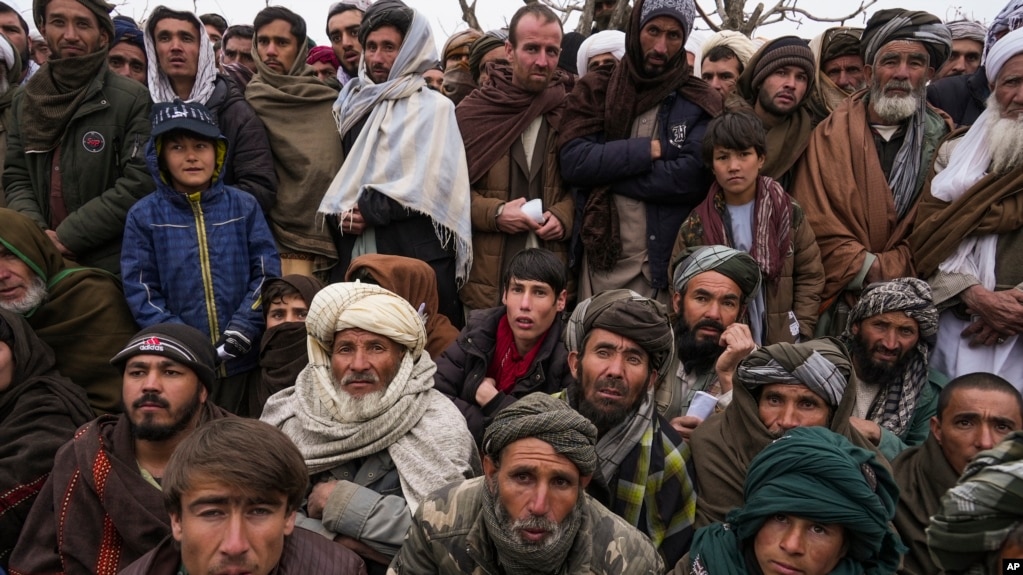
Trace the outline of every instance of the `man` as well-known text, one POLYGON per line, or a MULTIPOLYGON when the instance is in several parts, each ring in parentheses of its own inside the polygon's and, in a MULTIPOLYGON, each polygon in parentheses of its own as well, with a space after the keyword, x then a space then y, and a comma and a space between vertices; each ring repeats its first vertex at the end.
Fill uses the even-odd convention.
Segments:
POLYGON ((877 452, 876 447, 856 431, 849 421, 858 393, 858 383, 847 351, 836 341, 825 338, 795 344, 780 343, 761 348, 743 360, 737 370, 732 402, 722 413, 708 419, 693 432, 691 442, 697 480, 697 522, 700 526, 723 521, 730 510, 743 505, 743 484, 749 462, 768 445, 792 428, 815 426, 825 427, 847 438, 855 445, 877 452))
POLYGON ((568 235, 573 226, 574 204, 568 189, 562 184, 558 159, 558 124, 571 81, 567 74, 557 69, 562 33, 561 23, 554 12, 542 4, 521 7, 512 18, 506 49, 509 66, 491 65, 489 82, 466 97, 458 107, 456 113, 466 152, 471 192, 472 236, 474 260, 467 283, 460 292, 461 300, 470 310, 491 308, 498 304, 501 294, 495 280, 503 275, 513 255, 528 247, 541 247, 556 254, 564 266, 568 264, 568 235), (542 206, 542 216, 537 219, 523 211, 523 204, 538 199, 542 206))
POLYGON ((812 39, 809 45, 817 63, 815 74, 816 80, 811 91, 808 105, 816 125, 826 119, 837 106, 849 95, 866 87, 866 78, 860 44, 863 28, 838 27, 829 29, 812 39))
POLYGON ((34 20, 53 50, 48 66, 27 83, 11 107, 12 116, 3 181, 8 207, 29 216, 47 235, 63 256, 83 266, 99 267, 115 274, 119 273, 120 246, 127 212, 134 202, 155 188, 145 166, 144 148, 149 136, 149 95, 144 86, 115 74, 107 67, 107 49, 115 33, 109 13, 113 7, 102 0, 35 0, 34 20))
POLYGON ((241 570, 252 575, 267 575, 278 572, 350 575, 365 575, 365 563, 354 553, 295 525, 297 512, 305 495, 308 479, 302 456, 286 435, 266 423, 239 418, 216 420, 198 429, 180 444, 168 463, 162 484, 165 505, 170 517, 172 536, 122 571, 121 575, 175 575, 179 573, 213 573, 225 569, 241 570), (224 453, 235 454, 225 462, 224 453))
POLYGON ((314 484, 298 526, 307 527, 356 551, 367 561, 370 573, 381 573, 401 545, 414 513, 429 493, 450 482, 475 476, 479 469, 478 451, 455 406, 432 387, 435 364, 424 350, 426 335, 422 320, 408 301, 376 285, 356 283, 335 283, 321 290, 312 302, 307 319, 309 364, 300 374, 294 386, 271 396, 260 419, 281 428, 299 447, 314 484))
POLYGON ((249 69, 253 73, 257 72, 252 52, 252 43, 255 33, 252 27, 248 25, 233 25, 227 29, 222 39, 222 46, 220 62, 221 69, 232 64, 237 64, 249 69))
POLYGON ((327 17, 326 33, 331 43, 332 48, 340 64, 337 77, 342 87, 352 79, 358 77, 358 69, 362 54, 362 46, 359 40, 359 29, 363 15, 370 3, 368 0, 351 0, 332 4, 327 17))
POLYGON ((703 419, 688 415, 689 407, 698 392, 708 393, 718 398, 717 406, 722 410, 731 402, 734 373, 740 361, 756 348, 749 326, 745 322, 749 303, 760 291, 761 274, 758 264, 747 253, 722 246, 703 246, 688 251, 674 269, 672 306, 676 317, 674 326, 677 366, 670 366, 655 394, 658 412, 687 440, 703 419))
POLYGON ((561 168, 565 182, 586 189, 580 197, 582 220, 576 227, 583 253, 580 261, 579 300, 608 289, 627 288, 667 304, 670 298, 668 268, 673 237, 691 209, 704 199, 710 183, 701 158, 701 139, 711 118, 722 111, 721 95, 690 73, 683 46, 692 29, 695 12, 693 1, 645 0, 635 2, 626 36, 626 56, 612 72, 589 74, 579 81, 569 98, 560 128, 561 168))
POLYGON ((865 285, 894 278, 917 276, 907 240, 912 226, 916 203, 939 141, 951 129, 947 117, 927 105, 923 92, 936 64, 944 61, 951 44, 947 29, 936 16, 923 12, 894 9, 877 11, 868 22, 861 41, 870 90, 862 91, 845 100, 815 130, 789 190, 802 207, 816 235, 826 275, 817 334, 835 335, 845 326, 844 315, 865 285))
POLYGON ((122 379, 107 363, 108 359, 118 352, 138 329, 126 303, 120 282, 106 271, 69 265, 43 231, 29 218, 10 209, 0 209, 0 308, 22 315, 41 339, 54 350, 59 372, 87 391, 92 408, 99 414, 120 412, 122 379))
POLYGON ((933 289, 935 304, 940 308, 939 332, 933 360, 934 367, 952 377, 974 372, 986 372, 1000 375, 1020 387, 1019 373, 1023 373, 1023 339, 1017 335, 1023 330, 1023 278, 1015 261, 1021 239, 1020 210, 1012 197, 1021 173, 1020 143, 1023 133, 1016 122, 1020 112, 1020 96, 1015 79, 1023 70, 1023 31, 1016 30, 1003 37, 988 53, 985 69, 992 91, 985 111, 966 135, 947 140, 938 155, 943 161, 936 162, 931 183, 921 202, 913 235, 909 239, 920 275, 927 278, 933 289))
POLYGON ((314 69, 318 78, 325 83, 336 81, 338 71, 340 64, 333 50, 330 46, 316 46, 310 50, 306 62, 310 66, 314 69))
POLYGON ((654 390, 674 358, 674 341, 666 310, 657 302, 626 290, 610 290, 580 303, 569 320, 565 336, 569 365, 574 379, 562 395, 572 407, 593 423, 597 430, 598 471, 587 491, 621 517, 647 535, 668 564, 674 564, 689 548, 693 532, 694 506, 693 472, 689 449, 680 436, 655 409, 654 390))
POLYGON ((470 195, 464 149, 451 101, 435 91, 425 89, 422 71, 437 60, 436 47, 426 17, 398 0, 375 1, 365 14, 358 34, 365 51, 364 74, 346 85, 333 109, 347 158, 321 201, 318 212, 327 216, 327 226, 334 239, 339 260, 334 275, 342 276, 355 256, 368 252, 413 257, 428 262, 437 276, 439 310, 459 328, 465 323, 457 291, 466 281, 472 265, 470 195), (382 145, 391 153, 379 153, 382 145))
POLYGON ((562 338, 564 326, 563 315, 568 296, 566 266, 557 256, 544 249, 527 249, 513 256, 502 278, 502 305, 470 314, 467 324, 456 340, 437 360, 438 369, 434 379, 435 388, 456 403, 478 444, 482 445, 483 432, 493 416, 525 395, 535 392, 555 393, 564 389, 571 377, 562 338))
POLYGON ((477 87, 471 76, 469 68, 471 45, 483 35, 480 31, 471 28, 455 33, 447 39, 441 51, 441 58, 437 67, 423 73, 428 85, 438 90, 451 100, 456 106, 477 87), (445 83, 449 89, 445 91, 445 83))
POLYGON ((931 418, 936 414, 939 393, 946 377, 930 370, 929 362, 934 346, 938 325, 938 314, 927 282, 914 278, 899 278, 867 286, 850 313, 842 339, 849 350, 860 385, 851 423, 860 433, 874 444, 889 461, 908 447, 920 444, 928 437, 931 418))
POLYGON ((757 116, 763 123, 766 134, 766 159, 759 173, 779 182, 783 188, 789 189, 793 167, 802 156, 810 140, 813 124, 808 104, 816 75, 816 65, 811 50, 803 39, 793 36, 786 36, 767 42, 750 59, 736 86, 736 93, 752 107, 757 116))
POLYGON ((271 6, 260 11, 254 20, 257 74, 246 87, 245 96, 264 125, 269 138, 278 185, 277 202, 266 214, 277 242, 282 261, 282 274, 318 275, 322 280, 337 260, 337 253, 326 225, 315 213, 320 201, 344 160, 344 152, 332 117, 332 107, 337 97, 337 88, 323 83, 305 62, 308 55, 305 20, 285 7, 271 6))
MULTIPOLYGON (((472 44, 469 54, 469 69, 472 80, 472 89, 487 84, 489 80, 488 64, 492 62, 505 65, 509 64, 507 59, 505 46, 508 39, 508 28, 489 30, 472 44)), ((445 94, 449 93, 458 86, 444 87, 445 94)), ((472 91, 467 89, 466 94, 472 91)))
POLYGON ((113 42, 108 54, 108 63, 111 70, 118 74, 132 79, 144 85, 148 83, 147 70, 147 59, 143 32, 132 22, 119 18, 115 23, 115 33, 113 42))
POLYGON ((145 34, 146 50, 149 55, 148 84, 154 103, 169 103, 180 100, 203 104, 216 118, 218 127, 229 143, 224 173, 219 177, 225 184, 251 193, 258 201, 264 213, 268 213, 275 204, 277 181, 273 168, 273 157, 265 129, 252 107, 247 103, 241 90, 218 72, 212 45, 206 35, 208 30, 193 13, 159 6, 154 9, 146 23, 145 34))
POLYGON ((978 22, 963 19, 947 23, 952 39, 952 47, 949 59, 935 72, 934 80, 960 75, 971 75, 981 66, 981 58, 987 33, 987 28, 978 22))
POLYGON ((550 573, 608 575, 622 573, 649 575, 664 573, 664 563, 646 537, 585 492, 598 466, 595 427, 563 402, 543 393, 532 393, 498 414, 484 439, 484 477, 449 485, 431 495, 418 509, 406 540, 387 573, 391 575, 457 575, 465 573, 550 573))
POLYGON ((722 30, 710 36, 703 46, 703 54, 701 62, 701 78, 722 95, 726 99, 735 91, 738 80, 756 51, 756 47, 750 39, 742 33, 730 30, 722 30))
POLYGON ((221 43, 222 38, 228 28, 226 19, 221 15, 214 13, 207 13, 199 16, 198 19, 207 33, 208 42, 212 45, 216 45, 221 43))
POLYGON ((41 66, 33 60, 31 56, 32 51, 30 39, 30 32, 28 24, 21 15, 17 7, 4 2, 0 2, 0 33, 9 39, 15 48, 21 64, 22 74, 19 78, 17 84, 24 84, 41 66))
POLYGON ((1012 431, 1023 429, 1023 398, 1009 382, 990 374, 976 373, 959 377, 947 384, 941 391, 935 416, 930 419, 930 434, 923 444, 905 450, 891 463, 901 492, 895 522, 903 543, 909 547, 901 573, 908 575, 925 575, 939 572, 929 553, 925 531, 931 516, 939 512, 942 495, 954 486, 970 460, 980 452, 992 448, 1012 431))
MULTIPOLYGON (((18 83, 21 76, 21 59, 14 44, 5 36, 1 33, 2 39, 0 43, 0 173, 2 173, 3 163, 6 155, 7 143, 7 135, 11 122, 9 111, 12 104, 14 95, 18 92, 18 83)), ((7 207, 5 195, 0 184, 0 207, 7 207)))
POLYGON ((40 66, 48 61, 50 54, 50 50, 46 41, 38 31, 32 30, 30 34, 30 44, 31 60, 40 66))
POLYGON ((600 68, 610 70, 625 56, 625 34, 617 30, 610 30, 596 33, 585 39, 579 47, 576 64, 579 78, 600 68))
POLYGON ((258 417, 270 396, 292 385, 301 371, 308 363, 305 323, 309 307, 315 295, 325 286, 315 278, 299 275, 289 275, 265 281, 262 288, 261 299, 266 325, 259 347, 259 363, 262 374, 259 385, 254 393, 250 394, 249 413, 258 417))
POLYGON ((75 437, 58 451, 53 469, 30 512, 10 564, 10 574, 55 573, 81 575, 121 571, 171 533, 170 519, 164 507, 160 483, 174 449, 197 427, 229 415, 207 399, 215 379, 216 355, 210 340, 195 329, 181 324, 158 324, 138 333, 109 363, 123 371, 124 414, 102 416, 76 432, 75 437))

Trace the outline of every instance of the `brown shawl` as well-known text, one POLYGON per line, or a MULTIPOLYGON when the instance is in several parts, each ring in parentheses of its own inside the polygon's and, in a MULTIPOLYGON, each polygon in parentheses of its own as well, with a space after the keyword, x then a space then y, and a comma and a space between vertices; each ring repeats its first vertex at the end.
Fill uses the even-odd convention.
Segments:
POLYGON ((449 318, 439 312, 439 300, 437 288, 436 275, 430 266, 419 260, 400 256, 379 254, 368 254, 354 258, 345 276, 345 281, 354 281, 359 275, 360 270, 367 272, 373 277, 378 285, 404 298, 418 311, 422 305, 427 318, 425 325, 428 339, 425 349, 432 358, 439 358, 443 351, 457 338, 459 331, 450 322, 449 318))
POLYGON ((538 116, 545 115, 553 128, 557 128, 566 98, 573 85, 573 78, 558 69, 545 89, 541 94, 527 92, 514 84, 510 65, 488 64, 489 82, 468 95, 456 108, 456 114, 466 153, 470 183, 475 184, 502 157, 507 153, 513 143, 538 116))
MULTIPOLYGON (((687 64, 685 51, 681 50, 666 65, 663 74, 649 78, 642 73, 643 52, 640 40, 642 1, 636 1, 626 35, 626 56, 612 70, 598 70, 581 78, 569 96, 560 126, 559 148, 574 139, 602 132, 604 142, 628 138, 634 118, 658 105, 669 95, 675 92, 715 117, 721 114, 724 106, 720 94, 701 79, 693 77, 687 64)), ((609 186, 592 189, 584 207, 581 238, 589 263, 598 271, 609 271, 613 268, 622 252, 618 216, 609 186)))
POLYGON ((26 263, 47 284, 48 296, 40 306, 24 316, 38 336, 54 350, 58 371, 86 390, 93 409, 98 413, 118 412, 121 408, 121 372, 107 363, 138 330, 124 297, 120 281, 110 273, 94 268, 69 267, 44 232, 29 218, 12 210, 0 208, 0 243, 26 263))
POLYGON ((892 463, 895 479, 900 489, 900 496, 894 523, 904 544, 910 548, 898 573, 908 575, 931 575, 941 572, 930 557, 925 530, 930 522, 930 517, 941 510, 941 499, 945 492, 956 484, 959 476, 948 463, 936 438, 931 434, 923 444, 903 451, 892 463))

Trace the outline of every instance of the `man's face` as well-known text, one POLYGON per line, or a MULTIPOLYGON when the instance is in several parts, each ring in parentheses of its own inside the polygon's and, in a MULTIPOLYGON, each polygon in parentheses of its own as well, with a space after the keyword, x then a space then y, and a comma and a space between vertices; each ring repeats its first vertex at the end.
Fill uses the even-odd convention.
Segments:
POLYGON ((540 93, 546 88, 556 70, 561 49, 562 30, 558 22, 546 22, 532 14, 526 14, 517 23, 515 34, 517 45, 513 46, 509 40, 505 45, 506 58, 511 62, 513 84, 530 93, 540 93))
POLYGON ((590 331, 583 352, 569 352, 568 363, 573 376, 578 383, 573 383, 569 389, 578 407, 578 411, 593 423, 602 434, 638 411, 647 391, 657 378, 657 372, 652 368, 648 353, 632 340, 604 329, 595 328, 590 331))
POLYGON ((194 83, 198 70, 200 43, 200 32, 198 27, 194 22, 167 17, 157 22, 153 30, 154 44, 160 70, 169 78, 172 84, 182 82, 186 84, 194 83))
POLYGON ((394 63, 399 53, 403 38, 402 34, 395 26, 385 25, 367 34, 364 50, 367 72, 374 83, 379 84, 387 81, 394 63))
POLYGON ((806 94, 809 83, 808 77, 805 70, 799 66, 790 65, 780 67, 766 77, 759 89, 757 103, 757 110, 765 112, 776 117, 785 117, 795 113, 806 94))
POLYGON ((256 31, 257 52, 260 59, 265 65, 279 74, 287 74, 294 64, 300 50, 299 41, 291 32, 291 24, 282 18, 272 21, 256 31))
POLYGON ((4 247, 0 245, 0 308, 20 314, 28 313, 42 302, 46 295, 45 284, 25 262, 4 247))
POLYGON ((957 474, 961 474, 968 462, 980 451, 990 449, 1008 434, 1023 427, 1017 399, 1004 391, 962 388, 954 391, 945 409, 930 421, 931 433, 939 443, 946 460, 957 474))
POLYGON ((606 53, 598 54, 590 57, 587 62, 586 72, 589 73, 593 72, 599 69, 611 69, 617 64, 618 60, 612 53, 608 52, 606 53))
POLYGON ((896 40, 884 45, 881 50, 875 57, 874 65, 864 67, 871 90, 870 96, 873 111, 883 120, 892 124, 900 122, 915 113, 919 103, 924 97, 927 82, 935 71, 928 65, 929 57, 925 47, 919 42, 903 40, 896 40))
POLYGON ((96 15, 84 5, 76 0, 52 0, 46 5, 44 22, 40 27, 40 33, 45 37, 53 52, 52 57, 56 59, 63 58, 79 57, 94 53, 107 46, 109 42, 108 32, 100 28, 96 15))
POLYGON ((48 61, 51 53, 51 51, 45 39, 40 40, 34 40, 31 42, 32 54, 33 60, 40 66, 48 61))
POLYGON ((935 79, 959 75, 969 75, 974 73, 980 65, 983 48, 983 44, 974 40, 966 39, 959 39, 952 42, 952 49, 949 57, 935 75, 935 79))
POLYGON ((997 75, 992 90, 1000 111, 1001 118, 1016 120, 1023 114, 1023 54, 1019 54, 1007 60, 997 75))
POLYGON ((758 411, 760 419, 773 437, 780 437, 789 430, 798 427, 828 426, 830 411, 824 399, 802 384, 775 383, 763 386, 758 402, 758 411))
POLYGON ((358 72, 359 60, 362 54, 362 47, 358 39, 358 33, 363 14, 360 10, 354 9, 337 14, 329 19, 327 25, 328 35, 334 52, 340 62, 342 67, 349 76, 354 77, 358 72))
POLYGON ((221 54, 221 63, 225 66, 229 64, 240 64, 256 73, 256 67, 251 53, 252 49, 252 40, 250 37, 232 36, 223 46, 221 54))
POLYGON ((892 311, 866 318, 851 327, 853 337, 852 354, 858 375, 867 382, 878 384, 901 376, 904 367, 919 340, 919 330, 918 323, 901 311, 892 311))
POLYGON ((520 350, 529 349, 548 331, 559 313, 564 310, 567 300, 567 290, 557 294, 550 285, 541 281, 523 280, 512 277, 502 297, 502 304, 506 306, 506 315, 516 343, 520 350))
POLYGON ((480 68, 480 74, 479 85, 482 86, 487 84, 489 77, 486 64, 494 62, 507 65, 509 62, 506 56, 506 47, 500 46, 494 48, 486 53, 481 59, 480 68))
POLYGON ((580 476, 577 466, 565 456, 556 452, 550 444, 533 437, 527 437, 508 444, 501 452, 499 468, 488 455, 484 460, 484 470, 488 487, 495 496, 496 514, 506 535, 516 538, 519 543, 528 547, 542 548, 554 545, 564 534, 564 527, 571 516, 591 476, 580 476))
POLYGON ((428 87, 436 91, 442 92, 442 88, 444 75, 442 71, 435 68, 432 68, 423 73, 424 80, 426 81, 428 87))
POLYGON ((849 94, 866 87, 866 78, 864 70, 864 64, 862 56, 856 55, 845 55, 828 60, 821 68, 830 79, 840 89, 849 94))
POLYGON ((315 71, 317 76, 321 81, 325 82, 332 78, 335 78, 337 74, 337 69, 329 62, 319 61, 310 65, 315 71))
POLYGON ((708 271, 696 275, 687 283, 685 294, 675 293, 673 297, 673 306, 695 342, 713 343, 716 347, 724 330, 737 320, 742 309, 741 304, 742 293, 738 285, 730 278, 716 271, 708 271))
POLYGON ((0 33, 7 37, 21 55, 27 54, 29 50, 29 38, 22 27, 19 19, 16 13, 11 12, 0 13, 0 33))
POLYGON ((643 74, 648 77, 654 77, 664 73, 668 63, 683 49, 685 38, 685 31, 680 22, 669 16, 657 16, 649 21, 640 31, 640 42, 643 59, 643 74))
POLYGON ((308 312, 308 305, 300 294, 295 293, 286 295, 269 303, 266 320, 266 330, 284 323, 293 322, 305 322, 308 312))
POLYGON ((826 575, 832 572, 839 562, 846 554, 845 531, 841 524, 823 524, 790 514, 776 514, 767 518, 755 536, 754 547, 755 555, 763 575, 791 575, 797 573, 804 575, 826 575))
POLYGON ((716 61, 705 58, 701 65, 701 77, 724 97, 726 97, 734 91, 737 80, 740 74, 738 58, 732 57, 728 58, 722 58, 716 61))
POLYGON ((188 367, 169 358, 157 355, 139 355, 129 358, 125 365, 122 389, 125 412, 131 423, 134 435, 138 439, 157 442, 168 440, 193 427, 198 416, 199 408, 207 400, 207 392, 196 374, 188 367))
POLYGON ((335 333, 331 358, 331 369, 336 383, 340 389, 356 399, 367 394, 383 390, 391 383, 399 368, 406 348, 384 336, 356 328, 351 328, 335 333))
POLYGON ((214 26, 209 24, 205 24, 204 26, 208 34, 209 40, 213 45, 221 41, 222 35, 220 31, 214 26))
POLYGON ((170 513, 173 537, 180 543, 182 564, 188 573, 204 574, 243 573, 254 575, 267 575, 277 566, 283 551, 285 539, 295 528, 296 512, 287 510, 287 497, 282 492, 255 497, 239 488, 213 479, 199 478, 188 492, 182 494, 180 514, 170 513))
POLYGON ((142 84, 147 86, 147 63, 144 51, 130 42, 121 42, 111 47, 108 53, 108 65, 114 73, 130 78, 142 84))

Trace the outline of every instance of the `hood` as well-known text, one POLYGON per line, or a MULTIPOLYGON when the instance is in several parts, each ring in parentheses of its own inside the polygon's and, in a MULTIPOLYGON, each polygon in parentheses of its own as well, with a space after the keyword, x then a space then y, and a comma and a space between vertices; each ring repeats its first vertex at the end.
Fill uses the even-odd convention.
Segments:
MULTIPOLYGON (((162 137, 149 139, 145 153, 147 167, 157 186, 157 190, 162 193, 168 193, 180 198, 182 194, 173 188, 169 174, 164 170, 160 170, 159 155, 161 149, 162 137)), ((227 155, 228 143, 227 139, 222 135, 217 139, 216 152, 216 163, 210 187, 210 190, 220 188, 223 184, 222 178, 227 155)))

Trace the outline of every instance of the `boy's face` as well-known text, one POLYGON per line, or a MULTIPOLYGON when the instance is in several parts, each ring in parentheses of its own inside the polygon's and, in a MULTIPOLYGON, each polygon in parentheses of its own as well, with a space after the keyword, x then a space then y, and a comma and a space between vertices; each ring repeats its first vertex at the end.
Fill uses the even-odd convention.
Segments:
POLYGON ((714 146, 712 168, 717 181, 725 193, 726 203, 737 205, 745 204, 755 198, 757 178, 764 162, 764 157, 759 155, 753 146, 742 151, 716 146, 714 146))
POLYGON ((186 134, 174 134, 164 139, 161 156, 167 171, 170 175, 171 183, 175 190, 187 194, 203 191, 209 188, 216 165, 216 145, 214 141, 186 134))
POLYGON ((300 294, 290 294, 270 303, 267 313, 266 324, 266 330, 287 322, 305 322, 308 311, 308 306, 300 294))

